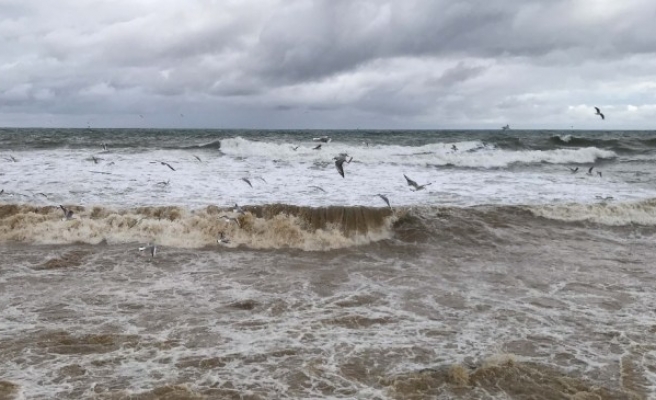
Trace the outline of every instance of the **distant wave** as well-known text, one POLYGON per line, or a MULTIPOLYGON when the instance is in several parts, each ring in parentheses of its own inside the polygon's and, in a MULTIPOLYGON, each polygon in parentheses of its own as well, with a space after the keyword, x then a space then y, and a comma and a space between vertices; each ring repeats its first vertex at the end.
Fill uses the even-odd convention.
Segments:
POLYGON ((220 140, 216 140, 205 144, 183 146, 177 148, 184 149, 221 149, 221 142, 220 140))
POLYGON ((612 159, 617 156, 614 152, 593 147, 570 149, 536 150, 508 150, 478 141, 467 141, 452 143, 434 143, 421 146, 382 145, 373 147, 335 142, 326 145, 319 151, 313 150, 309 144, 303 144, 295 151, 290 144, 261 141, 252 141, 239 137, 224 140, 222 150, 225 155, 236 157, 248 157, 282 159, 286 160, 291 159, 308 162, 323 162, 329 157, 342 153, 347 153, 353 156, 356 161, 367 164, 390 163, 401 165, 428 165, 473 168, 503 168, 515 164, 551 163, 555 164, 592 163, 599 159, 612 159), (455 143, 457 150, 451 148, 455 143))
POLYGON ((53 206, 39 207, 20 204, 0 204, 0 242, 13 241, 44 244, 99 243, 111 244, 153 241, 164 246, 184 248, 201 248, 218 245, 217 240, 221 232, 231 240, 229 247, 243 247, 257 249, 279 249, 290 248, 311 251, 325 251, 368 244, 392 238, 411 243, 434 241, 472 245, 491 245, 500 240, 508 240, 509 234, 498 236, 497 231, 501 227, 521 237, 529 226, 544 227, 543 218, 558 223, 586 222, 609 226, 643 225, 656 227, 656 199, 630 203, 611 203, 528 206, 424 207, 390 209, 374 207, 307 207, 278 204, 244 207, 246 214, 238 217, 241 227, 218 217, 225 214, 232 215, 231 210, 211 206, 196 210, 173 206, 147 207, 119 210, 103 207, 71 207, 76 213, 77 219, 64 221, 60 210, 53 206))

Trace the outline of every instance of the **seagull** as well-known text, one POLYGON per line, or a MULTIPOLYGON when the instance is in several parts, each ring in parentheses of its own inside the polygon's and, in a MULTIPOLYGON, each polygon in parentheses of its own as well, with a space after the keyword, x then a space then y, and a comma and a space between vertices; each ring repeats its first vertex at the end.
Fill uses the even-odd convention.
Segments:
POLYGON ((74 218, 73 215, 73 211, 69 209, 66 209, 64 206, 60 205, 59 207, 61 208, 64 214, 64 220, 69 220, 74 218))
POLYGON ((163 165, 167 166, 169 168, 173 171, 176 171, 170 164, 166 162, 160 161, 160 164, 163 165))
POLYGON ((241 178, 241 180, 245 182, 252 188, 253 186, 249 179, 247 178, 241 178))
POLYGON ((592 175, 592 172, 594 168, 594 166, 590 167, 587 173, 587 175, 592 175))
POLYGON ((9 161, 13 162, 17 162, 18 160, 12 155, 11 155, 7 158, 5 158, 9 161))
POLYGON ((603 113, 601 113, 600 109, 597 107, 593 107, 597 110, 596 111, 595 115, 599 115, 604 121, 605 117, 603 113))
POLYGON ((196 158, 199 162, 203 162, 202 161, 197 155, 193 155, 195 159, 196 158))
POLYGON ((298 145, 297 146, 293 146, 290 148, 294 151, 298 151, 297 150, 300 146, 298 145))
POLYGON ((269 183, 262 177, 258 177, 260 176, 256 177, 256 179, 258 179, 262 181, 267 184, 269 183))
POLYGON ((343 163, 347 161, 346 160, 345 158, 335 158, 335 165, 337 170, 340 175, 344 178, 345 176, 343 168, 343 163))
POLYGON ((574 174, 578 172, 579 168, 580 167, 575 167, 577 168, 569 168, 572 173, 574 174))
POLYGON ((377 196, 381 198, 387 204, 390 209, 392 209, 390 202, 387 196, 386 196, 382 194, 377 194, 377 196))
POLYGON ((4 193, 4 189, 0 190, 0 195, 3 195, 4 193))
POLYGON ((224 232, 221 231, 219 234, 219 238, 217 240, 218 243, 221 244, 229 244, 230 242, 230 240, 224 236, 224 232))
POLYGON ((145 251, 149 251, 151 255, 151 258, 154 258, 157 252, 157 247, 155 244, 151 244, 149 243, 148 245, 141 247, 140 246, 138 250, 141 252, 145 251))
POLYGON ((416 192, 417 191, 424 189, 427 186, 431 185, 433 183, 429 183, 422 185, 418 185, 417 182, 414 181, 408 177, 404 174, 404 178, 406 179, 408 185, 414 187, 416 192))
POLYGON ((311 149, 313 150, 320 150, 322 146, 321 144, 320 144, 315 147, 311 149))
POLYGON ((104 142, 100 145, 102 145, 103 151, 107 151, 107 147, 105 143, 104 142))
POLYGON ((243 215, 246 213, 244 211, 236 202, 233 209, 233 212, 238 214, 243 215))
POLYGON ((45 197, 47 200, 48 196, 44 193, 40 192, 33 195, 34 196, 40 196, 38 195, 45 197))
POLYGON ((94 156, 91 156, 91 159, 96 165, 101 159, 94 156))
POLYGON ((241 229, 241 223, 238 218, 232 217, 230 217, 226 215, 223 215, 218 218, 220 219, 224 219, 228 221, 229 222, 235 222, 241 229))
POLYGON ((311 140, 316 141, 318 141, 324 143, 328 143, 332 141, 333 140, 329 137, 327 136, 323 136, 321 137, 314 138, 311 140))
POLYGON ((600 177, 602 177, 602 172, 601 171, 597 171, 597 175, 600 177))
POLYGON ((458 151, 458 149, 456 145, 454 143, 451 147, 451 150, 454 151, 458 151))
POLYGON ((325 193, 327 192, 322 188, 319 186, 309 186, 309 188, 313 188, 321 191, 325 193))

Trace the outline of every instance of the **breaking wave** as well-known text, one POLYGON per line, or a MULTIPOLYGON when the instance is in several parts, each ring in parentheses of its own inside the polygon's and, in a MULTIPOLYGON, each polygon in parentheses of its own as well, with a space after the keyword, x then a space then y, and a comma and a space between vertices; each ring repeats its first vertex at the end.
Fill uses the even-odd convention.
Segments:
POLYGON ((329 250, 366 244, 391 237, 390 225, 395 216, 387 209, 356 207, 332 207, 316 208, 279 205, 244 207, 246 211, 243 215, 233 214, 231 210, 211 206, 198 210, 189 210, 182 207, 143 207, 125 210, 118 210, 102 207, 67 207, 75 212, 76 218, 69 220, 63 220, 61 210, 53 206, 39 207, 34 206, 10 204, 0 206, 0 240, 48 244, 84 243, 89 244, 109 243, 152 242, 165 246, 184 248, 200 248, 217 245, 217 239, 222 234, 230 240, 228 247, 242 246, 257 249, 270 249, 291 248, 312 251, 329 250), (224 214, 239 222, 220 218, 224 214))
POLYGON ((77 217, 72 220, 63 220, 61 210, 53 206, 42 207, 19 204, 0 205, 0 241, 13 241, 44 244, 84 243, 89 244, 109 243, 154 242, 160 245, 181 248, 202 248, 217 245, 217 240, 222 233, 230 242, 226 246, 259 249, 299 249, 309 251, 324 251, 363 245, 392 238, 408 243, 429 242, 489 245, 501 240, 497 232, 497 228, 510 228, 518 233, 530 226, 538 226, 545 218, 557 224, 586 222, 607 226, 624 226, 631 225, 656 226, 656 198, 643 201, 630 203, 601 202, 593 204, 575 204, 520 206, 430 207, 397 208, 393 211, 386 208, 333 206, 329 207, 309 207, 280 204, 244 207, 245 214, 238 215, 229 210, 214 206, 193 210, 177 206, 145 207, 119 210, 103 207, 70 207, 77 217), (224 215, 237 220, 219 218, 224 215))

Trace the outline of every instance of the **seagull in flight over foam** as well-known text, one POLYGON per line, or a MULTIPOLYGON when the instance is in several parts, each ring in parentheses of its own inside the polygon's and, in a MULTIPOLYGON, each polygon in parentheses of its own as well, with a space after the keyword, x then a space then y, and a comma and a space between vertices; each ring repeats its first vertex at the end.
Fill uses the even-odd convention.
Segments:
POLYGON ((241 180, 248 184, 252 189, 253 187, 253 186, 250 180, 249 179, 244 177, 245 178, 241 178, 241 180))
POLYGON ((241 229, 241 223, 238 218, 232 217, 230 217, 226 215, 223 215, 218 218, 220 219, 224 219, 228 221, 228 222, 232 222, 236 223, 241 229))
POLYGON ((290 148, 294 151, 298 151, 297 150, 300 146, 298 145, 297 146, 293 146, 290 148))
POLYGON ((157 252, 157 248, 156 244, 150 244, 150 243, 145 246, 141 247, 140 246, 138 250, 141 252, 146 251, 150 252, 151 256, 151 258, 154 258, 157 252))
POLYGON ((101 145, 103 149, 103 151, 107 151, 107 148, 106 143, 102 142, 101 145))
POLYGON ((61 208, 64 214, 64 220, 70 220, 74 218, 73 215, 74 214, 72 210, 66 208, 62 205, 58 206, 61 208))
POLYGON ((577 168, 569 168, 572 173, 574 174, 578 172, 579 168, 580 167, 575 167, 577 168))
POLYGON ((321 144, 320 144, 315 147, 311 149, 313 150, 320 150, 322 146, 321 144))
POLYGON ((377 194, 376 196, 380 197, 388 206, 391 210, 392 208, 390 202, 387 196, 386 196, 382 194, 377 194))
POLYGON ((194 155, 192 156, 200 162, 202 162, 202 160, 196 155, 194 155))
POLYGON ((335 158, 335 166, 339 174, 344 178, 345 176, 343 165, 346 160, 345 158, 335 158))
POLYGON ((324 143, 328 143, 332 141, 333 140, 329 137, 327 136, 323 136, 321 137, 314 138, 311 140, 324 143))
POLYGON ((603 121, 605 118, 605 117, 603 113, 601 113, 600 109, 598 107, 594 107, 596 111, 595 115, 599 115, 603 121))
POLYGON ((176 171, 175 168, 172 167, 169 163, 162 161, 160 161, 160 164, 163 165, 167 166, 167 167, 173 171, 176 171))
POLYGON ((224 232, 222 230, 219 234, 219 238, 217 240, 218 243, 221 244, 229 244, 230 242, 230 240, 224 236, 224 232))
POLYGON ((592 175, 592 172, 594 168, 594 166, 590 167, 587 173, 587 175, 592 175))
POLYGON ((417 182, 416 182, 405 175, 406 174, 403 175, 406 180, 408 185, 414 187, 416 192, 417 191, 424 189, 427 186, 431 185, 433 183, 429 183, 422 185, 418 185, 417 182))
POLYGON ((321 191, 322 192, 326 193, 326 192, 322 187, 313 185, 314 186, 308 186, 309 188, 313 188, 321 191))
POLYGON ((18 162, 18 160, 12 155, 10 155, 10 156, 6 158, 9 161, 14 162, 18 162))

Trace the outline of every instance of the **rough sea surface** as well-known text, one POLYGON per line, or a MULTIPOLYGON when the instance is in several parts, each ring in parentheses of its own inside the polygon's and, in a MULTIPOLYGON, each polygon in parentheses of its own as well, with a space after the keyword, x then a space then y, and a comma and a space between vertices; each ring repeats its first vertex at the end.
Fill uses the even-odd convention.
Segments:
POLYGON ((656 132, 518 131, 368 131, 104 130, 0 129, 0 399, 650 399, 656 394, 656 132), (337 171, 333 157, 345 155, 344 178, 337 171), (156 243, 156 256, 137 248, 156 243), (423 186, 421 191, 409 186, 404 175, 423 186), (58 206, 74 211, 69 220, 58 206), (326 144, 312 139, 324 136, 332 138, 326 144))

